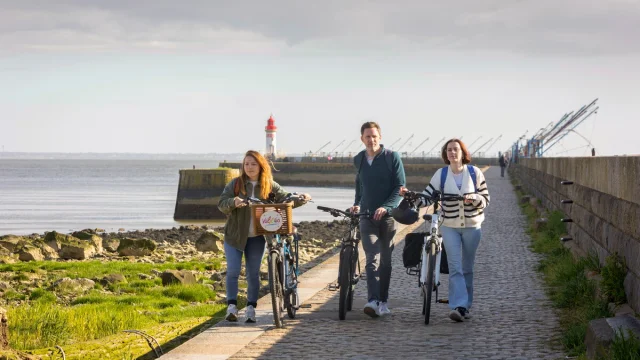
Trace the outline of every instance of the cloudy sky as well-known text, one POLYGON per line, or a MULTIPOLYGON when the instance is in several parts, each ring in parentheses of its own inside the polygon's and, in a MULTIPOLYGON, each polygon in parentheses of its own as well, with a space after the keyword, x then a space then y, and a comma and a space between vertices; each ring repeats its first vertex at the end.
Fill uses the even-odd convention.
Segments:
POLYGON ((576 128, 581 136, 572 133, 545 155, 586 155, 589 140, 601 155, 640 154, 640 144, 637 140, 640 98, 640 0, 579 1, 575 0, 490 1, 466 0, 444 5, 443 1, 253 1, 85 0, 31 1, 0 0, 0 143, 6 151, 45 152, 110 152, 183 153, 235 152, 264 148, 264 127, 271 112, 277 121, 279 149, 291 153, 316 150, 331 140, 325 150, 358 150, 358 144, 346 145, 358 138, 361 122, 372 120, 381 123, 384 143, 390 144, 401 138, 395 148, 414 135, 402 150, 429 151, 442 137, 460 137, 477 146, 503 135, 489 151, 503 150, 528 131, 528 136, 598 97, 599 111, 576 128))

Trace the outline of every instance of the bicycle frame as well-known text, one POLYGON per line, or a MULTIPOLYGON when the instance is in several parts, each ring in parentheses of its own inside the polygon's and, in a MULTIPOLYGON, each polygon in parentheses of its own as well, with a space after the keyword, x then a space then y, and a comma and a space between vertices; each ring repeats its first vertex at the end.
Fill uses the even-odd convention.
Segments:
POLYGON ((439 285, 440 275, 441 252, 442 248, 442 237, 438 234, 439 224, 438 225, 439 218, 439 214, 431 214, 431 221, 428 225, 425 221, 425 226, 429 226, 429 232, 425 233, 423 246, 422 247, 422 252, 420 274, 420 286, 422 286, 426 283, 426 279, 428 268, 428 254, 430 250, 431 244, 435 244, 436 252, 435 278, 434 283, 439 285))

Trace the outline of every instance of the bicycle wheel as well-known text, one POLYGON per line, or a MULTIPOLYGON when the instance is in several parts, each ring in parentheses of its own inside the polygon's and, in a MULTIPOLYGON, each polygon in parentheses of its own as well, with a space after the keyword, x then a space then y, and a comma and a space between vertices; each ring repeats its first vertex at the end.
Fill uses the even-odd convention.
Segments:
POLYGON ((296 315, 297 308, 299 305, 299 300, 297 288, 297 282, 296 271, 294 267, 290 264, 286 266, 286 284, 294 284, 288 295, 286 297, 286 306, 287 314, 290 319, 294 319, 296 315))
MULTIPOLYGON (((357 267, 357 263, 359 260, 358 250, 354 249, 352 258, 351 273, 351 282, 354 282, 353 281, 357 267)), ((347 311, 352 311, 354 294, 354 288, 355 284, 351 283, 347 301, 347 311)))
POLYGON ((269 277, 269 287, 271 295, 274 322, 277 328, 281 328, 283 324, 282 318, 284 298, 282 278, 280 269, 281 261, 279 254, 273 253, 269 253, 269 265, 268 269, 269 277))
POLYGON ((427 272, 426 281, 424 285, 423 292, 423 304, 425 319, 425 324, 429 324, 431 304, 432 300, 432 296, 434 287, 435 273, 434 274, 436 258, 435 251, 436 253, 435 244, 432 243, 427 257, 427 272))
POLYGON ((340 258, 339 271, 339 285, 340 289, 339 300, 339 320, 345 320, 349 305, 348 303, 349 299, 349 294, 351 291, 351 281, 353 277, 352 270, 353 247, 349 246, 345 246, 342 250, 340 258))

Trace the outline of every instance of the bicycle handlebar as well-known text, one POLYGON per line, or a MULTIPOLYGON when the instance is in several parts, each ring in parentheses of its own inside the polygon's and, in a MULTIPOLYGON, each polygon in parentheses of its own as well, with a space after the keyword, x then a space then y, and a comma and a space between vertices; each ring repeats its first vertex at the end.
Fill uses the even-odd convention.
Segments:
MULTIPOLYGON (((247 197, 245 201, 246 203, 263 204, 276 204, 275 199, 271 200, 263 200, 253 197, 247 197)), ((286 195, 286 196, 282 201, 282 203, 285 203, 297 200, 306 200, 301 196, 303 195, 296 192, 293 193, 290 193, 286 195)), ((312 200, 308 200, 306 201, 310 201, 312 200)))
POLYGON ((369 216, 370 214, 368 210, 364 212, 358 213, 353 213, 346 211, 340 210, 338 209, 321 206, 317 206, 317 209, 323 211, 328 212, 335 217, 343 216, 347 217, 354 218, 361 216, 369 216))
POLYGON ((431 196, 424 194, 420 192, 408 191, 404 193, 404 198, 408 200, 416 200, 422 198, 426 200, 437 201, 461 201, 465 199, 463 196, 457 195, 449 195, 443 196, 439 191, 435 190, 431 196))

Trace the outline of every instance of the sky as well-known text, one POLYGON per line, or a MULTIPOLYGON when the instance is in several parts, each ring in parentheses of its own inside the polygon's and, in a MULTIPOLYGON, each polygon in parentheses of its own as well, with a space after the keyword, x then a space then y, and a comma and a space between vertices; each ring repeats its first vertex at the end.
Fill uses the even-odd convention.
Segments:
POLYGON ((586 156, 594 146, 598 155, 640 154, 638 111, 640 103, 640 0, 580 1, 576 0, 498 1, 463 0, 445 4, 440 1, 255 1, 85 0, 29 1, 0 0, 0 144, 6 152, 236 153, 265 147, 264 127, 271 113, 276 121, 278 150, 289 154, 313 151, 358 151, 360 124, 375 120, 382 128, 382 143, 419 154, 434 148, 442 138, 461 137, 476 150, 484 143, 488 154, 509 148, 522 134, 529 136, 597 98, 600 109, 549 150, 544 156, 586 156))

